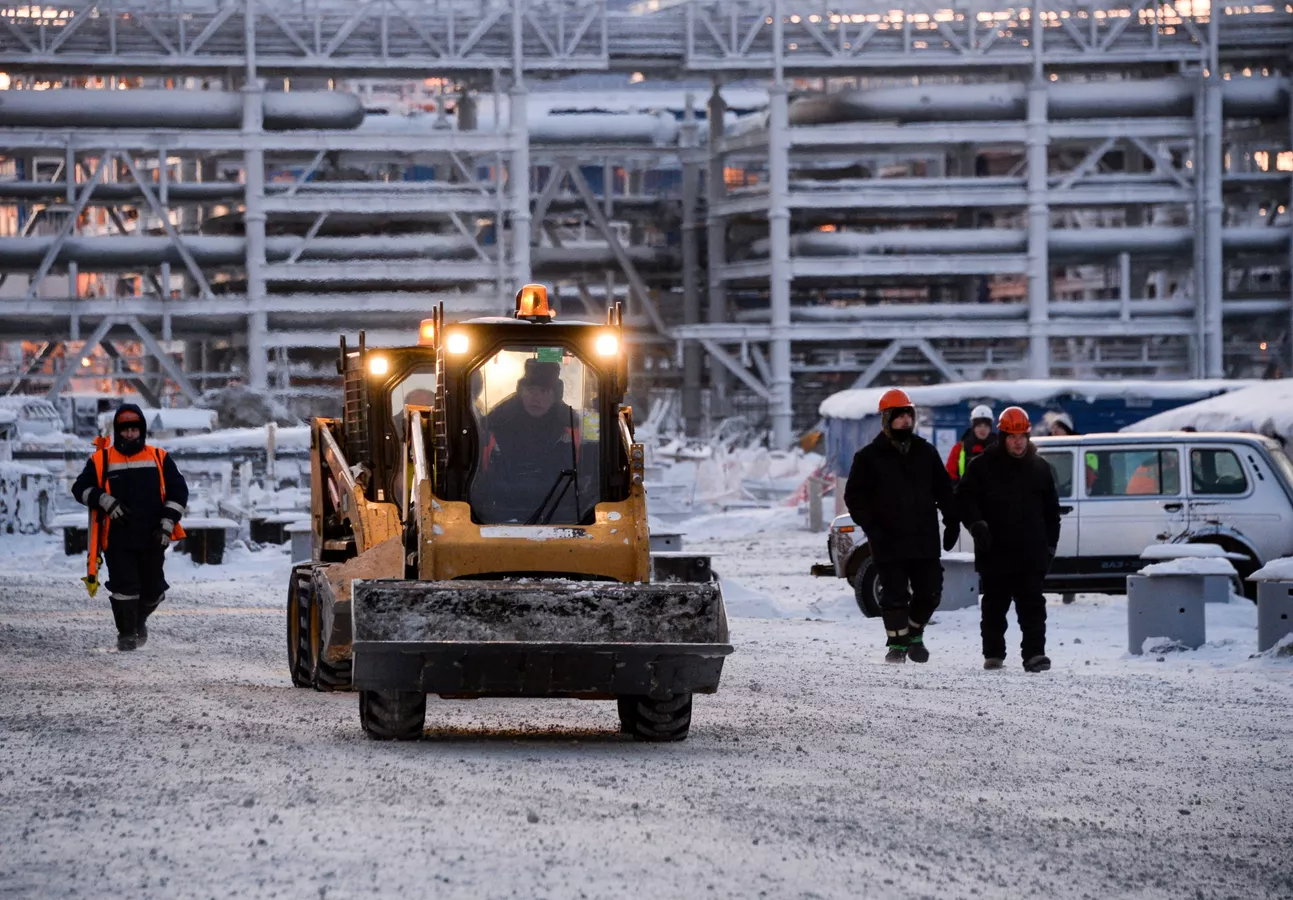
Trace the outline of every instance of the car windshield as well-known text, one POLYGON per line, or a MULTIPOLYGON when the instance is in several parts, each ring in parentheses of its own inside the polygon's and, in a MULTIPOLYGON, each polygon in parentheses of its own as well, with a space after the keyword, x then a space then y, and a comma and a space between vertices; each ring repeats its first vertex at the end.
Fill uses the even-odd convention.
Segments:
POLYGON ((567 348, 517 344, 507 346, 481 364, 471 375, 472 408, 481 450, 468 492, 474 518, 482 524, 511 523, 526 525, 576 525, 592 519, 600 488, 598 443, 600 435, 596 373, 567 348))

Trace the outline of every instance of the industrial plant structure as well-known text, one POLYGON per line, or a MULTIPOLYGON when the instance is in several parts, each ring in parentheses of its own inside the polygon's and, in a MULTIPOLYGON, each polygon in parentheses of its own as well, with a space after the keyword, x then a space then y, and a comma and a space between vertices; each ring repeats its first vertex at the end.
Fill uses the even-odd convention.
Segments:
POLYGON ((333 390, 337 333, 366 329, 368 344, 401 343, 440 300, 451 316, 504 311, 513 286, 535 279, 557 285, 565 316, 597 314, 609 296, 623 299, 636 331, 637 382, 676 391, 688 430, 735 409, 765 420, 779 446, 812 421, 825 392, 875 382, 1024 377, 1217 377, 1289 370, 1293 357, 1290 89, 1293 5, 1215 6, 1191 0, 1058 0, 1032 6, 906 1, 900 9, 858 0, 366 0, 73 0, 0 9, 0 287, 0 391, 50 393, 121 378, 148 392, 187 396, 236 380, 293 400, 333 390))

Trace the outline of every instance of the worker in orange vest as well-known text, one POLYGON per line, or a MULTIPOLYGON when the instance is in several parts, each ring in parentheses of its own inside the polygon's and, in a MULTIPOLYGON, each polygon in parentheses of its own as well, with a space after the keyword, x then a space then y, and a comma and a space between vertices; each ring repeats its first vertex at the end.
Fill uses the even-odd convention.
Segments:
POLYGON ((146 423, 139 406, 124 403, 113 416, 113 445, 96 450, 71 488, 76 499, 91 510, 93 539, 90 549, 90 572, 86 582, 93 592, 98 553, 102 553, 108 567, 110 599, 118 633, 117 647, 122 651, 131 651, 147 642, 146 620, 163 600, 167 587, 163 571, 165 551, 172 541, 184 536, 179 524, 188 500, 188 486, 166 451, 147 445, 146 423))

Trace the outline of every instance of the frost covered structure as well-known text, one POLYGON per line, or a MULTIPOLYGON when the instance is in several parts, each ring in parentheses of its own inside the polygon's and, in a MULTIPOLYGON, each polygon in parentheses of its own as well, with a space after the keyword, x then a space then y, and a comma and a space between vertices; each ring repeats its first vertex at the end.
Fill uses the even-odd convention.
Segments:
POLYGON ((45 470, 14 462, 0 462, 0 533, 10 533, 35 534, 52 521, 57 485, 57 479, 45 470))

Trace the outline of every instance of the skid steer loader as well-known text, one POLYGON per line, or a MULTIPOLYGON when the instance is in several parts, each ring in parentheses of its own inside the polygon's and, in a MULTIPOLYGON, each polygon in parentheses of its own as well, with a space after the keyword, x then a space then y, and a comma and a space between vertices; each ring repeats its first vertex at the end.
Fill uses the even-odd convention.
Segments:
POLYGON ((446 323, 442 307, 421 325, 417 346, 381 350, 341 345, 339 368, 345 379, 342 419, 315 418, 311 427, 312 560, 294 567, 287 597, 287 650, 294 685, 358 692, 361 726, 374 739, 417 739, 425 728, 426 698, 559 697, 617 700, 621 731, 643 741, 679 741, 689 734, 693 693, 715 693, 730 646, 726 613, 717 581, 653 581, 643 479, 643 446, 634 442, 632 412, 623 404, 628 374, 620 310, 610 309, 606 323, 556 323, 543 285, 527 285, 517 293, 515 315, 446 323))

